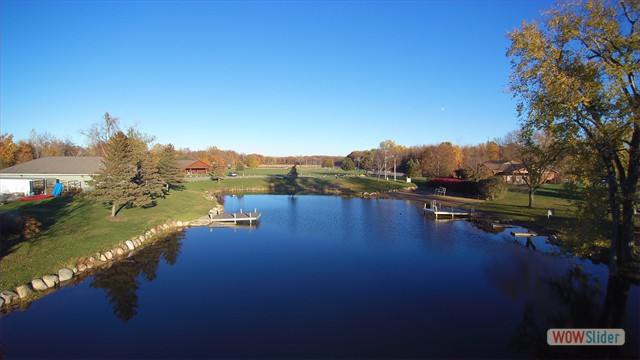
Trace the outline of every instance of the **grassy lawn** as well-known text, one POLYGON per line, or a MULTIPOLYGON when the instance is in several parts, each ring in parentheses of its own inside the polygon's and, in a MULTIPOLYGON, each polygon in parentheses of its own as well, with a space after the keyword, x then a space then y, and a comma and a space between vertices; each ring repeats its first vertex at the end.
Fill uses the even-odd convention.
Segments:
POLYGON ((528 195, 526 187, 510 186, 505 197, 499 200, 482 202, 476 206, 477 210, 490 213, 492 218, 505 221, 509 220, 527 227, 541 231, 542 228, 547 232, 554 232, 561 231, 570 222, 574 219, 573 205, 570 203, 571 199, 565 193, 562 185, 550 184, 544 186, 535 193, 534 198, 534 208, 528 208, 528 195), (547 209, 555 208, 555 215, 547 220, 547 209))
POLYGON ((5 248, 0 265, 0 289, 9 289, 49 273, 56 273, 59 268, 73 263, 78 258, 89 256, 99 251, 106 250, 157 225, 174 220, 190 221, 206 213, 214 204, 204 199, 202 190, 188 182, 183 190, 173 190, 166 199, 160 199, 157 206, 145 209, 139 208, 123 209, 114 220, 110 218, 110 213, 107 207, 87 201, 81 197, 64 197, 32 202, 15 202, 0 207, 0 213, 9 213, 13 215, 28 215, 41 222, 41 231, 21 242, 12 243, 10 248, 5 248))

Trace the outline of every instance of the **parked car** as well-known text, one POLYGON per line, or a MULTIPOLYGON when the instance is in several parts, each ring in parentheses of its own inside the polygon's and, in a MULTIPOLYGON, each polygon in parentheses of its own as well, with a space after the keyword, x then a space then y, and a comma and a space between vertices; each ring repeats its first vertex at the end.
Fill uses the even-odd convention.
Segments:
POLYGON ((237 175, 237 173, 235 172, 230 172, 229 175, 231 177, 236 177, 237 175))

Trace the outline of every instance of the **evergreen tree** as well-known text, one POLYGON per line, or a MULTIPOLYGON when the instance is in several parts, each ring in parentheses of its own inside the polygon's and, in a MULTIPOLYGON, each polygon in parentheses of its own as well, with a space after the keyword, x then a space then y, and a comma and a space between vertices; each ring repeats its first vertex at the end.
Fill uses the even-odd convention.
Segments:
POLYGON ((407 171, 407 177, 413 178, 415 177, 419 177, 421 174, 421 170, 420 165, 418 161, 412 158, 407 162, 406 167, 407 171))
POLYGON ((129 138, 121 132, 118 132, 108 140, 105 146, 105 155, 102 160, 102 166, 100 171, 92 176, 92 180, 88 183, 95 188, 89 193, 89 197, 94 200, 106 203, 111 205, 111 216, 115 217, 118 211, 123 207, 127 205, 132 205, 145 201, 146 197, 142 189, 137 182, 139 177, 137 156, 133 149, 132 144, 129 138))
POLYGON ((160 177, 166 185, 166 193, 170 190, 171 186, 182 183, 184 175, 181 169, 179 169, 176 157, 176 152, 173 145, 169 144, 161 150, 158 156, 157 166, 160 177))
POLYGON ((295 179, 296 178, 298 178, 299 174, 297 170, 297 168, 295 164, 291 169, 289 173, 288 172, 287 177, 295 179))
POLYGON ((134 205, 145 206, 150 205, 155 203, 155 199, 161 197, 165 196, 164 190, 165 184, 159 172, 159 169, 153 156, 146 151, 147 155, 139 162, 137 183, 141 188, 144 198, 140 198, 134 205))
POLYGON ((346 171, 350 171, 355 170, 355 165, 352 159, 348 157, 344 157, 342 161, 342 165, 341 166, 342 170, 346 171))

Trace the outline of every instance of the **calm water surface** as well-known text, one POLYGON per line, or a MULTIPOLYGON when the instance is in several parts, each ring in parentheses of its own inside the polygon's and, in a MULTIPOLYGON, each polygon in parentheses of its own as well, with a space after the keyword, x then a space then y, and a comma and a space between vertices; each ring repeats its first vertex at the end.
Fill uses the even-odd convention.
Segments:
POLYGON ((256 228, 193 228, 166 239, 107 269, 32 303, 26 311, 13 311, 0 319, 0 349, 5 358, 195 358, 433 358, 638 357, 639 287, 608 282, 606 267, 551 255, 552 249, 541 239, 534 239, 536 251, 507 234, 488 234, 463 221, 439 222, 423 217, 418 206, 403 201, 311 196, 257 196, 225 197, 226 212, 257 209, 264 214, 256 228), (549 347, 546 342, 547 328, 624 327, 627 341, 624 347, 549 347))

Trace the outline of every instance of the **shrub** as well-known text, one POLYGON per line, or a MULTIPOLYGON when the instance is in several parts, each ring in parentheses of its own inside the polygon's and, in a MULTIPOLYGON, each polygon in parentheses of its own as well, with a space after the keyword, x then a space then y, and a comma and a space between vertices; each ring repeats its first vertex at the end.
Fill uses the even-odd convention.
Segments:
POLYGON ((506 196, 507 188, 501 177, 491 176, 493 177, 480 181, 478 186, 479 194, 482 198, 489 200, 495 200, 506 196))
POLYGON ((447 193, 451 192, 455 192, 463 194, 474 195, 478 195, 478 183, 475 182, 462 180, 454 178, 435 178, 429 182, 428 186, 435 188, 440 187, 444 187, 447 189, 447 193))

